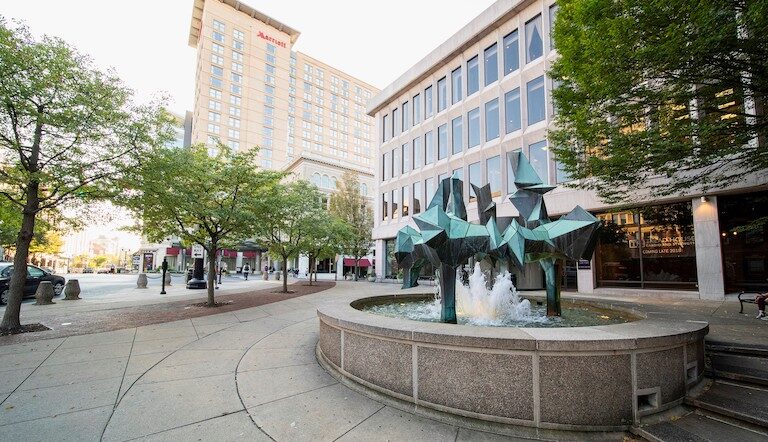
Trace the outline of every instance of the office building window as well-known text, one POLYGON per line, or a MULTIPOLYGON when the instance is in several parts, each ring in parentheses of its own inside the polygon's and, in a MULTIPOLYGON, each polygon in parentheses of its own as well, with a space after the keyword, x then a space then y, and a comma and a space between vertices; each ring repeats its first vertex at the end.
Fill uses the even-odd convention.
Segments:
POLYGON ((556 173, 556 184, 560 184, 569 182, 573 180, 569 173, 565 170, 563 164, 559 161, 555 161, 556 173))
POLYGON ((444 124, 438 127, 438 160, 445 159, 448 155, 448 133, 447 124, 444 124))
POLYGON ((433 197, 436 190, 434 177, 430 177, 425 180, 425 207, 431 202, 431 198, 433 197))
POLYGON ((515 171, 513 167, 513 157, 517 155, 520 151, 520 149, 516 149, 507 153, 506 161, 507 175, 507 193, 510 194, 514 193, 518 189, 514 183, 515 179, 514 175, 515 171))
POLYGON ((402 173, 409 173, 412 169, 412 160, 411 143, 406 143, 402 145, 402 173))
POLYGON ((386 222, 389 218, 389 192, 385 192, 387 193, 382 194, 381 203, 382 201, 382 208, 381 206, 382 212, 382 220, 386 222))
POLYGON ((393 169, 393 178, 398 176, 402 173, 402 168, 401 149, 396 148, 392 151, 393 169))
POLYGON ((421 168, 424 164, 424 155, 422 139, 418 137, 413 140, 413 147, 412 145, 413 153, 413 169, 421 168))
POLYGON ((391 166, 392 166, 389 152, 385 152, 383 155, 383 180, 387 180, 391 178, 392 177, 391 172, 392 171, 391 166))
POLYGON ((479 58, 480 57, 476 56, 467 61, 467 97, 473 94, 479 90, 479 58))
POLYGON ((486 167, 487 181, 490 185, 491 196, 496 197, 500 196, 502 191, 502 185, 500 156, 495 156, 486 160, 486 167))
POLYGON ((445 110, 447 106, 447 82, 446 77, 442 77, 444 78, 439 79, 437 83, 438 103, 438 112, 445 110))
POLYGON ((514 90, 510 91, 505 94, 505 129, 506 133, 510 133, 520 129, 521 127, 520 88, 515 88, 514 90))
POLYGON ((462 88, 462 73, 461 66, 452 71, 451 76, 452 86, 451 97, 451 101, 453 105, 463 99, 462 88))
POLYGON ((386 142, 388 139, 388 115, 384 115, 382 118, 382 142, 386 142))
POLYGON ((533 124, 544 120, 546 116, 546 108, 544 84, 544 76, 541 76, 527 83, 527 108, 528 124, 529 126, 533 124))
POLYGON ((220 122, 220 114, 218 113, 209 111, 208 114, 208 119, 213 122, 220 122))
POLYGON ((417 214, 421 212, 422 202, 423 199, 422 194, 422 189, 421 182, 419 181, 412 184, 413 189, 413 204, 412 213, 417 214))
POLYGON ((420 123, 421 121, 421 107, 420 94, 416 94, 413 98, 412 102, 413 108, 413 124, 415 125, 420 123))
POLYGON ((460 116, 452 120, 452 153, 455 154, 461 153, 463 149, 462 121, 462 117, 460 116))
POLYGON ((537 16, 525 23, 526 41, 526 63, 529 63, 543 56, 543 39, 541 25, 542 27, 541 15, 537 15, 537 16))
POLYGON ((529 145, 529 152, 528 156, 530 163, 541 179, 544 184, 548 184, 550 182, 549 178, 548 155, 548 149, 546 140, 543 140, 529 145))
POLYGON ((504 37, 503 41, 504 51, 504 75, 506 75, 518 69, 519 69, 519 44, 518 31, 515 30, 504 37))
POLYGON ((466 186, 469 188, 469 201, 471 202, 477 200, 476 194, 472 186, 473 183, 476 186, 481 187, 482 177, 481 164, 480 162, 476 162, 468 165, 469 184, 471 184, 466 186))
POLYGON ((499 137, 499 111, 498 98, 497 98, 490 101, 485 104, 485 131, 486 133, 485 140, 488 141, 495 139, 499 137))
POLYGON ((410 110, 409 103, 406 101, 407 102, 403 103, 401 113, 402 111, 402 131, 404 132, 408 130, 411 126, 410 119, 410 110))
MULTIPOLYGON (((464 181, 463 168, 459 167, 461 168, 454 169, 451 174, 452 177, 455 177, 463 181, 464 181)), ((466 188, 466 184, 465 182, 465 186, 466 188)))
POLYGON ((489 85, 494 82, 498 80, 498 65, 497 44, 493 44, 493 45, 485 49, 484 56, 485 86, 489 85))
POLYGON ((400 189, 396 189, 391 191, 392 200, 392 213, 391 215, 393 220, 399 218, 399 211, 400 193, 400 189))
POLYGON ((424 94, 425 118, 428 118, 432 116, 434 112, 433 99, 433 90, 431 85, 425 89, 424 94))
POLYGON ((402 209, 401 213, 403 217, 409 216, 410 200, 410 186, 403 186, 402 189, 402 197, 401 199, 402 203, 401 205, 402 209))
POLYGON ((554 49, 555 45, 553 36, 554 26, 556 18, 557 13, 559 8, 557 4, 554 4, 549 7, 549 30, 550 46, 549 44, 550 49, 554 49))
POLYGON ((480 111, 478 107, 469 111, 467 115, 468 123, 468 149, 479 145, 481 141, 480 128, 480 111))
POLYGON ((434 163, 436 159, 435 156, 436 152, 435 151, 435 147, 434 132, 430 131, 425 134, 425 164, 430 164, 434 163))
POLYGON ((401 122, 399 118, 399 110, 396 108, 392 110, 392 135, 393 137, 400 133, 400 126, 401 122))

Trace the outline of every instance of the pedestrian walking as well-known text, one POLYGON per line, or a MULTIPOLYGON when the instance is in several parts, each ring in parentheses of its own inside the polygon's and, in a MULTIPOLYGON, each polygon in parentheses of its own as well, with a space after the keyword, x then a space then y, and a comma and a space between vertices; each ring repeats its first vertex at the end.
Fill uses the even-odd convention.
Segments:
POLYGON ((247 262, 242 269, 244 277, 246 281, 248 280, 248 276, 251 270, 249 265, 247 262))

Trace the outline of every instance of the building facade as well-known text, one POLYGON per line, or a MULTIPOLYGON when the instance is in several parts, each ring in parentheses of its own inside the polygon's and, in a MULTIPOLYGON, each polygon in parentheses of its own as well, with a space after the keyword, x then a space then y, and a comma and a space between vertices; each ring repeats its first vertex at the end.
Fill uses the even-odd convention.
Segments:
MULTIPOLYGON (((548 146, 547 131, 552 125, 555 110, 551 98, 553 83, 546 74, 557 55, 550 35, 557 8, 554 0, 499 0, 382 91, 369 104, 368 111, 377 121, 378 166, 376 170, 375 238, 377 259, 376 272, 378 280, 394 279, 399 271, 393 256, 395 235, 404 225, 413 225, 412 216, 424 210, 441 179, 457 174, 464 182, 464 195, 470 220, 477 219, 475 198, 469 185, 490 183, 499 216, 517 216, 517 212, 507 198, 515 189, 509 154, 522 150, 544 182, 558 187, 544 196, 550 216, 555 219, 579 205, 605 221, 600 240, 592 260, 566 263, 563 287, 585 293, 648 293, 656 291, 706 299, 722 299, 727 291, 763 289, 768 283, 768 225, 745 231, 741 227, 753 220, 768 216, 767 176, 748 176, 734 186, 705 194, 694 191, 678 197, 660 200, 647 198, 636 206, 607 205, 590 191, 565 187, 571 180, 559 166, 548 146)), ((538 264, 529 264, 517 278, 519 289, 543 288, 543 276, 538 264)))

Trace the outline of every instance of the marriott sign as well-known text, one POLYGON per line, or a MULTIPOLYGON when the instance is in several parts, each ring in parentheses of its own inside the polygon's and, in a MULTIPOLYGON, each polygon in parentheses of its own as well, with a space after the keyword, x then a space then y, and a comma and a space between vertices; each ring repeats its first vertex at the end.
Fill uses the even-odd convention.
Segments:
POLYGON ((261 31, 258 32, 258 37, 273 43, 279 46, 284 48, 286 47, 286 43, 278 40, 270 36, 265 34, 261 31))

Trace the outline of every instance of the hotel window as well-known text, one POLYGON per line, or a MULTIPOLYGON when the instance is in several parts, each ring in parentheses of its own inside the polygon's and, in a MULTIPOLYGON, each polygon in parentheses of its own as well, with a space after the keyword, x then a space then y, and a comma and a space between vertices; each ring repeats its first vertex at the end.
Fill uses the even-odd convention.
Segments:
POLYGON ((452 83, 452 90, 451 94, 452 100, 452 104, 459 102, 463 98, 462 87, 462 71, 460 67, 452 71, 451 75, 452 83))
POLYGON ((382 118, 382 142, 386 142, 388 139, 388 115, 384 115, 382 118))
POLYGON ((266 127, 264 127, 262 132, 265 137, 273 138, 274 136, 274 129, 266 127))
POLYGON ((411 126, 410 119, 410 110, 409 103, 406 101, 402 106, 402 131, 404 132, 408 130, 411 126))
POLYGON ((231 117, 229 117, 228 120, 229 125, 232 127, 236 128, 240 128, 241 124, 241 122, 239 119, 231 117))
POLYGON ((412 100, 413 110, 413 124, 415 125, 421 122, 421 109, 420 94, 416 94, 413 98, 412 100))
POLYGON ((541 25, 541 15, 537 15, 537 16, 525 23, 526 41, 526 63, 529 63, 543 56, 543 42, 541 25))
POLYGON ((491 196, 496 197, 500 196, 502 191, 501 186, 501 169, 500 156, 495 156, 486 160, 486 167, 487 181, 490 185, 491 196))
POLYGON ((480 108, 476 108, 469 111, 467 115, 468 123, 468 149, 479 145, 481 141, 480 126, 480 108))
POLYGON ((438 160, 445 159, 448 155, 448 133, 447 124, 444 124, 438 127, 438 160))
POLYGON ((275 55, 276 53, 276 46, 270 43, 267 43, 266 46, 266 50, 267 54, 270 54, 275 55))
POLYGON ((444 111, 447 107, 447 81, 446 76, 437 81, 438 105, 438 112, 444 111))
POLYGON ((213 100, 209 100, 209 109, 220 111, 221 109, 221 103, 217 101, 213 100))
POLYGON ((225 30, 225 24, 217 20, 213 20, 213 28, 214 30, 224 32, 225 30))
POLYGON ((412 213, 417 214, 421 212, 422 200, 422 192, 421 181, 413 183, 413 204, 412 213))
MULTIPOLYGON (((276 74, 276 68, 273 66, 269 64, 266 64, 265 66, 265 70, 267 74, 274 75, 276 74)), ((295 85, 295 79, 291 79, 293 84, 295 85)))
POLYGON ((234 84, 232 84, 230 88, 232 94, 242 95, 242 86, 234 84))
POLYGON ((220 114, 218 113, 209 111, 208 114, 208 119, 213 122, 217 122, 216 123, 220 122, 220 114))
POLYGON ((267 126, 274 126, 274 120, 272 117, 266 116, 264 118, 264 125, 267 126))
POLYGON ((232 71, 242 73, 243 71, 243 69, 242 64, 236 62, 232 62, 232 71))
POLYGON ((505 94, 505 129, 506 133, 510 133, 520 129, 521 127, 521 118, 520 89, 516 87, 514 90, 510 91, 505 94))
POLYGON ((410 200, 410 187, 405 185, 402 189, 402 197, 401 202, 402 210, 401 212, 403 217, 409 216, 410 200))
POLYGON ((473 188, 471 184, 476 185, 474 186, 482 187, 481 180, 482 182, 482 173, 481 166, 480 162, 476 162, 468 165, 469 185, 467 186, 469 189, 469 201, 471 202, 476 201, 477 197, 473 188))
POLYGON ((212 34, 213 36, 213 40, 214 40, 218 42, 222 42, 222 44, 225 40, 225 38, 224 34, 217 32, 214 31, 212 34))
POLYGON ((225 51, 224 46, 214 43, 212 43, 212 50, 214 53, 221 54, 223 55, 225 51))
POLYGON ((265 58, 266 62, 272 64, 277 64, 276 62, 276 58, 275 56, 271 54, 267 54, 265 58))
POLYGON ((208 135, 207 139, 207 143, 215 145, 219 143, 219 138, 211 135, 208 135))
POLYGON ((220 126, 212 123, 208 123, 208 132, 216 134, 219 134, 220 132, 220 126))
POLYGON ((548 149, 546 140, 543 140, 529 145, 529 152, 528 156, 530 163, 541 179, 544 184, 548 184, 550 182, 549 178, 548 155, 548 149))
POLYGON ((430 177, 425 180, 425 206, 429 203, 435 192, 435 182, 434 177, 430 177))
POLYGON ((389 192, 387 192, 382 194, 382 220, 384 221, 388 221, 389 217, 389 205, 388 201, 389 197, 389 192))
POLYGON ((424 164, 424 155, 422 139, 418 137, 413 140, 413 169, 421 168, 424 164))
POLYGON ((402 171, 404 174, 409 172, 413 169, 411 164, 412 160, 411 143, 406 143, 402 145, 402 166, 403 170, 402 171))
POLYGON ((400 127, 401 121, 399 118, 399 110, 396 108, 392 110, 392 135, 393 137, 398 134, 400 133, 400 127))
POLYGON ((399 216, 399 210, 400 190, 398 189, 394 190, 393 189, 391 193, 392 195, 392 218, 393 220, 398 218, 399 216))
POLYGON ((460 116, 452 120, 452 154, 457 154, 462 152, 463 148, 462 121, 462 117, 460 116))
POLYGON ((397 177, 401 175, 402 169, 402 164, 401 153, 400 149, 396 148, 392 151, 393 171, 393 178, 397 177))
POLYGON ((235 96, 230 96, 230 104, 238 106, 241 105, 241 97, 235 96))
POLYGON ((223 57, 220 56, 215 54, 212 54, 212 63, 220 65, 224 65, 224 61, 223 57))
POLYGON ((233 40, 233 48, 239 50, 244 50, 245 48, 245 46, 244 42, 235 40, 234 42, 233 40))
POLYGON ((434 131, 430 131, 425 134, 425 164, 431 164, 435 162, 435 154, 434 135, 434 131))
POLYGON ((219 101, 222 97, 222 92, 218 90, 214 89, 210 88, 212 89, 209 89, 209 94, 211 97, 212 98, 219 99, 219 101))
POLYGON ((228 140, 228 145, 231 150, 236 151, 239 149, 239 142, 235 140, 228 140))
POLYGON ((235 29, 233 31, 233 38, 237 40, 244 40, 244 34, 242 31, 235 29))
POLYGON ((425 95, 424 99, 425 111, 425 118, 428 118, 432 116, 434 112, 433 101, 433 90, 431 85, 425 89, 424 95, 425 95))
POLYGON ((556 18, 557 13, 559 8, 557 4, 554 4, 549 7, 549 30, 550 46, 549 44, 550 49, 554 49, 554 44, 555 44, 553 36, 554 26, 556 18))
POLYGON ((214 75, 221 77, 223 76, 223 68, 213 65, 211 67, 211 73, 214 75))
POLYGON ((242 53, 236 51, 232 51, 232 59, 235 61, 242 62, 244 58, 242 53))
POLYGON ((240 108, 234 107, 230 107, 229 109, 229 113, 231 116, 240 117, 241 113, 241 112, 240 108))
POLYGON ((513 193, 518 189, 514 183, 515 179, 514 175, 515 171, 513 167, 513 159, 520 151, 520 149, 515 149, 515 150, 508 152, 506 158, 507 166, 506 164, 507 172, 507 193, 509 194, 513 193))
POLYGON ((275 89, 274 87, 269 85, 265 85, 265 93, 271 95, 275 95, 275 89))
POLYGON ((527 110, 528 124, 529 126, 535 123, 542 121, 546 118, 546 109, 544 83, 544 76, 541 76, 527 83, 527 110))
POLYGON ((479 57, 475 56, 467 62, 467 95, 469 96, 473 94, 479 90, 479 57))
POLYGON ((498 98, 497 98, 485 104, 485 131, 486 133, 485 140, 488 141, 495 139, 499 137, 499 111, 498 98))
POLYGON ((242 83, 242 75, 237 74, 235 73, 231 73, 231 81, 234 83, 238 83, 238 84, 242 83))
POLYGON ((484 54, 485 85, 487 86, 498 80, 498 65, 497 44, 493 44, 493 45, 485 49, 484 54))
POLYGON ((504 37, 503 41, 504 51, 504 75, 506 75, 518 69, 519 69, 519 44, 518 31, 515 30, 504 37))

